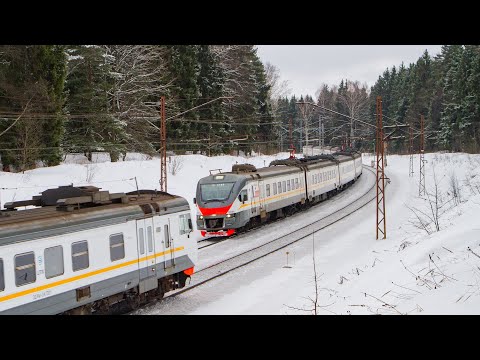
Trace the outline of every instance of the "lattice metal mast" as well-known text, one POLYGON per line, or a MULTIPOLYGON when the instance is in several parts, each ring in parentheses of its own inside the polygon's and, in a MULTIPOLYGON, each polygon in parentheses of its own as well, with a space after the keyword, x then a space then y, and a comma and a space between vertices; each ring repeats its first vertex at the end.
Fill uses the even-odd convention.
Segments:
POLYGON ((378 240, 380 232, 383 236, 383 239, 386 239, 386 224, 385 201, 385 187, 384 164, 384 143, 382 117, 382 103, 381 96, 377 96, 376 107, 376 182, 377 194, 376 198, 377 202, 376 225, 376 239, 378 240))
POLYGON ((424 156, 424 117, 425 116, 421 115, 420 124, 421 129, 420 130, 420 150, 419 148, 420 156, 420 169, 419 190, 419 196, 424 195, 425 195, 425 170, 424 161, 425 163, 424 156))
POLYGON ((414 148, 413 145, 413 128, 410 124, 409 131, 409 153, 410 157, 409 162, 409 177, 413 177, 414 172, 413 163, 414 148))
POLYGON ((166 192, 167 192, 167 175, 166 152, 166 128, 165 105, 165 98, 163 95, 161 98, 161 106, 160 113, 161 111, 160 137, 160 157, 161 161, 160 172, 161 172, 160 177, 160 190, 166 192))

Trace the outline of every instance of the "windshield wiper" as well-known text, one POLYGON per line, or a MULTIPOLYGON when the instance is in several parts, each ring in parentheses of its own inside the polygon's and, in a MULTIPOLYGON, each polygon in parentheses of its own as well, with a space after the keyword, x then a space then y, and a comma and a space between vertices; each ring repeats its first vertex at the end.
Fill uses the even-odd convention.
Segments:
POLYGON ((226 200, 224 199, 210 199, 203 202, 206 203, 218 201, 222 201, 222 202, 226 200))

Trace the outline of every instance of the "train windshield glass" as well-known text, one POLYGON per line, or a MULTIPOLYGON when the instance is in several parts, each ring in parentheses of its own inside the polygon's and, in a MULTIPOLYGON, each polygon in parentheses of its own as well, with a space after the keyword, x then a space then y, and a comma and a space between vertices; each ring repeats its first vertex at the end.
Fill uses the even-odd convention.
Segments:
POLYGON ((221 201, 225 200, 229 197, 234 185, 233 181, 229 183, 225 183, 201 184, 201 198, 203 202, 221 201))

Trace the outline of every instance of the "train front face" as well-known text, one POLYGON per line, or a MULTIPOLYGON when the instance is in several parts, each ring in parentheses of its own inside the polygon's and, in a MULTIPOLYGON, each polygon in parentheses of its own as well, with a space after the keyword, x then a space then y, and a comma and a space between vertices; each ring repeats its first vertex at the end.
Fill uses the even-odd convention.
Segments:
POLYGON ((247 211, 240 212, 238 211, 241 205, 246 201, 239 199, 240 192, 245 186, 247 179, 244 175, 240 175, 228 173, 221 173, 208 176, 200 179, 197 185, 196 195, 197 215, 196 223, 198 229, 204 237, 229 236, 235 233, 236 229, 244 225, 248 222, 247 211))

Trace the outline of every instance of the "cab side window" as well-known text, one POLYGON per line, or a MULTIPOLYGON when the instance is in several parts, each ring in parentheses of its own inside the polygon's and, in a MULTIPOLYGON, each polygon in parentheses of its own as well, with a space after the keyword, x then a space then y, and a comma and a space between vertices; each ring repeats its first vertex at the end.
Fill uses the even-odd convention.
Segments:
POLYGON ((243 202, 244 201, 248 201, 248 195, 247 190, 242 190, 240 193, 240 198, 239 200, 243 202))

